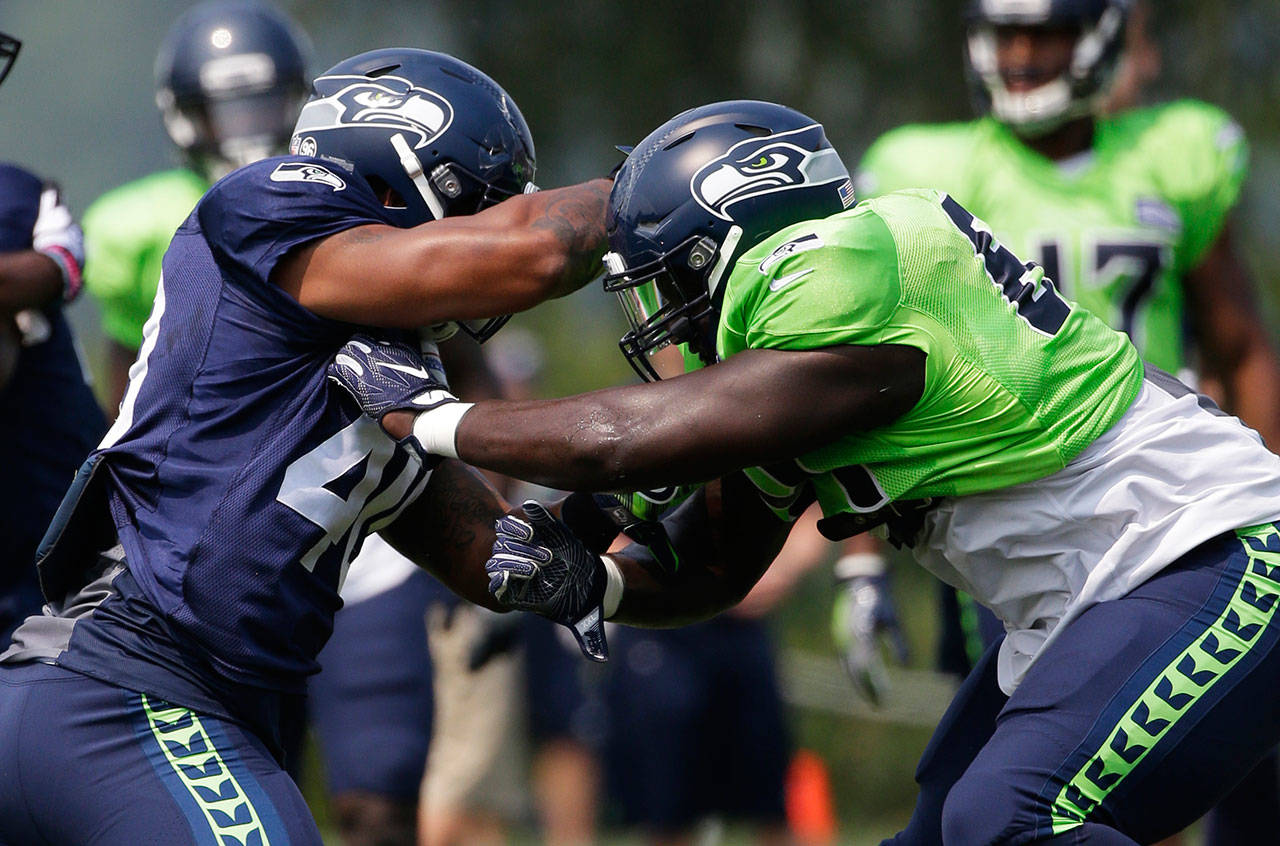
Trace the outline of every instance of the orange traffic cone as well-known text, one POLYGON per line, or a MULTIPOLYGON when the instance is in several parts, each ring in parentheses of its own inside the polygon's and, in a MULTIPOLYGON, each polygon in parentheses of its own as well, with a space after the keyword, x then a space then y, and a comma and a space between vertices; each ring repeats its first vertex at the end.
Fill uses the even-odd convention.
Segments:
POLYGON ((828 846, 835 843, 838 830, 829 776, 825 763, 815 752, 805 749, 798 749, 794 755, 788 771, 786 790, 786 806, 788 821, 791 831, 800 846, 828 846))

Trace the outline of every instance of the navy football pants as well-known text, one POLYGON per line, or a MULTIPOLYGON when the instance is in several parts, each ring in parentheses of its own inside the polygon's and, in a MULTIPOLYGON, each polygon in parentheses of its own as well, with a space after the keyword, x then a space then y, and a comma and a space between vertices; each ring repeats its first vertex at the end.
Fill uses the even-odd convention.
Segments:
POLYGON ((200 714, 51 665, 36 663, 0 667, 0 844, 8 846, 136 846, 140 844, 279 846, 319 846, 321 841, 313 819, 295 784, 255 736, 229 721, 200 714))
POLYGON ((1034 664, 1012 697, 1006 699, 997 688, 993 647, 961 687, 923 755, 916 774, 922 792, 908 828, 887 844, 1147 844, 1179 831, 1206 811, 1280 741, 1280 539, 1280 530, 1267 526, 1210 540, 1122 598, 1091 607, 1072 623, 1034 664))

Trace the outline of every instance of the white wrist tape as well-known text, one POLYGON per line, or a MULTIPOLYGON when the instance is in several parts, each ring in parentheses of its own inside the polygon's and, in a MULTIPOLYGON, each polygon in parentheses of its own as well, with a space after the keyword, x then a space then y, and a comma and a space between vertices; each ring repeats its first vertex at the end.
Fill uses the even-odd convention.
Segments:
POLYGON ((839 558, 833 566, 833 574, 836 579, 842 581, 858 577, 883 575, 886 568, 886 561, 882 555, 872 552, 849 553, 839 558))
POLYGON ((450 402, 433 409, 419 413, 412 427, 412 434, 425 453, 451 458, 458 458, 456 447, 456 433, 461 419, 473 405, 472 403, 450 402))
POLYGON ((603 615, 605 619, 611 618, 616 612, 622 597, 624 586, 624 578, 617 564, 612 557, 602 554, 601 559, 603 563, 607 580, 602 603, 603 615))

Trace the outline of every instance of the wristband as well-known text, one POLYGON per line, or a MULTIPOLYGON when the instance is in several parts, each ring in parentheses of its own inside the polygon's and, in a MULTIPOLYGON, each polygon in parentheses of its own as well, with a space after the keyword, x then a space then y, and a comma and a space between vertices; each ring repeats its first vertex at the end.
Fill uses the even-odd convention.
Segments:
POLYGON ((840 557, 833 566, 833 574, 836 580, 843 581, 859 577, 883 575, 887 566, 884 557, 878 553, 870 552, 849 553, 840 557))
POLYGON ((50 259, 58 266, 62 280, 62 300, 68 303, 74 300, 79 294, 83 284, 81 268, 74 255, 65 247, 58 245, 47 245, 35 250, 50 259))
POLYGON ((425 453, 450 458, 458 458, 456 447, 456 432, 461 419, 474 403, 449 402, 418 414, 412 428, 412 435, 425 453))
POLYGON ((606 584, 602 604, 603 617, 608 620, 615 614, 622 598, 624 586, 624 578, 615 560, 611 556, 601 555, 601 560, 604 566, 606 577, 606 584))

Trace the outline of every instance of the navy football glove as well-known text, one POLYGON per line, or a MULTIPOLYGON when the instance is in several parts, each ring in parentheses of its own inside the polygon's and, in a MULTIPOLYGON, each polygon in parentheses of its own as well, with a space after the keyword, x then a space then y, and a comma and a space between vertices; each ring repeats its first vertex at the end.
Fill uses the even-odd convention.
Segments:
POLYGON ((523 518, 508 514, 497 521, 492 556, 486 564, 490 593, 503 604, 513 608, 537 613, 569 628, 585 656, 596 661, 607 661, 608 651, 603 625, 604 619, 603 602, 607 579, 602 559, 590 550, 562 523, 536 502, 528 501, 522 506, 523 518))
MULTIPOLYGON (((328 379, 351 395, 360 406, 364 413, 380 423, 385 413, 398 410, 424 412, 457 402, 457 398, 449 392, 444 370, 434 344, 423 342, 420 347, 403 342, 382 340, 366 334, 356 334, 337 352, 327 371, 328 379)), ((413 450, 428 465, 439 461, 438 457, 429 454, 417 436, 412 432, 397 443, 413 450)))
POLYGON ((857 691, 873 706, 881 705, 888 688, 884 661, 880 649, 881 638, 887 641, 899 663, 905 663, 908 657, 908 648, 891 595, 889 577, 885 572, 868 572, 838 577, 837 590, 832 622, 833 637, 840 652, 841 659, 857 691))
POLYGON ((328 378, 351 394, 367 415, 378 421, 388 412, 398 410, 424 411, 458 400, 449 392, 443 366, 438 355, 429 343, 420 347, 404 342, 382 340, 366 334, 356 334, 336 354, 327 371, 328 378))

